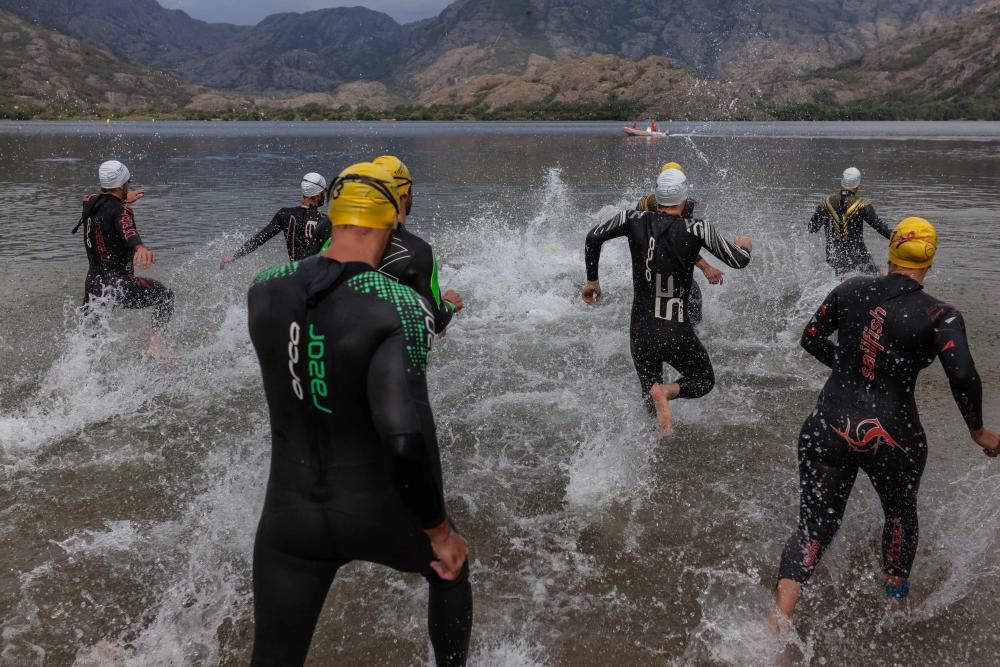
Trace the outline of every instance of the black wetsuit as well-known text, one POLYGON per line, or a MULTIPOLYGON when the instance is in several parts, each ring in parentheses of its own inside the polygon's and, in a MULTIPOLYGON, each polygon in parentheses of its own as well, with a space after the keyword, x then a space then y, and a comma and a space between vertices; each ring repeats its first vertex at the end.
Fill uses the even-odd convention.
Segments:
POLYGON ((406 227, 401 225, 396 231, 379 269, 380 272, 414 289, 430 304, 434 314, 436 333, 441 333, 447 328, 455 312, 453 303, 441 298, 438 280, 438 270, 432 247, 424 240, 410 232, 406 227))
POLYGON ((846 281, 828 296, 803 333, 802 347, 833 370, 814 409, 802 428, 798 448, 801 498, 799 528, 784 548, 779 575, 804 584, 838 529, 859 468, 867 474, 879 496, 884 510, 883 555, 885 572, 893 577, 908 577, 916 552, 918 536, 916 497, 927 454, 926 438, 917 411, 914 392, 917 375, 939 357, 950 381, 951 391, 971 432, 982 427, 982 387, 969 348, 962 316, 957 310, 926 293, 920 284, 900 274, 877 278, 861 277, 846 281), (828 339, 836 331, 839 344, 828 339))
MULTIPOLYGON (((686 298, 685 308, 687 317, 694 326, 700 325, 703 320, 703 296, 698 281, 692 280, 691 288, 686 298)), ((655 212, 659 209, 655 194, 649 194, 641 197, 635 209, 642 212, 655 212)), ((682 218, 690 219, 694 218, 694 209, 697 203, 694 199, 688 199, 681 214, 682 218)), ((700 254, 696 263, 701 259, 700 254)))
POLYGON ((331 226, 325 211, 315 206, 307 207, 298 206, 280 209, 274 216, 269 224, 259 231, 234 254, 233 258, 238 259, 251 253, 280 233, 284 234, 288 255, 290 261, 300 260, 318 253, 326 241, 330 238, 331 226))
POLYGON ((421 573, 430 584, 429 630, 438 665, 459 665, 465 662, 472 620, 472 597, 467 567, 456 582, 442 581, 429 566, 434 557, 425 529, 439 525, 446 518, 439 453, 426 387, 426 359, 433 336, 432 312, 416 293, 359 263, 341 264, 320 256, 263 271, 249 293, 249 329, 261 365, 272 428, 272 458, 265 502, 255 541, 253 570, 255 611, 254 665, 302 665, 325 598, 339 567, 353 560, 375 562, 405 572, 421 573))
POLYGON ((833 267, 838 276, 855 270, 875 275, 879 273, 864 241, 864 224, 868 224, 886 239, 890 238, 892 231, 876 213, 873 206, 853 193, 846 190, 829 197, 817 208, 809 224, 809 233, 815 233, 823 229, 826 236, 826 258, 829 265, 833 267))
POLYGON ((136 228, 132 211, 125 203, 113 195, 104 193, 85 197, 80 223, 84 228, 84 241, 90 267, 85 282, 84 307, 94 298, 105 296, 111 299, 115 305, 131 309, 151 308, 153 326, 161 328, 169 322, 173 313, 174 297, 173 292, 159 282, 148 278, 138 278, 134 276, 133 256, 136 248, 143 243, 136 228))
POLYGON ((664 363, 668 363, 681 373, 679 398, 697 398, 710 392, 714 385, 714 372, 707 352, 700 342, 686 313, 686 298, 691 288, 694 266, 703 247, 732 268, 742 269, 750 263, 750 252, 724 239, 711 223, 658 213, 625 211, 610 220, 592 229, 586 239, 585 255, 588 281, 597 281, 602 244, 611 239, 627 235, 632 257, 634 296, 630 326, 631 352, 647 407, 653 409, 649 393, 653 385, 662 383, 664 363))

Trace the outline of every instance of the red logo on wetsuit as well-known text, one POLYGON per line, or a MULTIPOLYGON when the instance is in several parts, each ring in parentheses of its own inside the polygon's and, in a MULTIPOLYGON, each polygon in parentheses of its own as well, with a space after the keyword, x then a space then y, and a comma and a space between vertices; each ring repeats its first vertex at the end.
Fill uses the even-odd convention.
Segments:
POLYGON ((860 347, 863 355, 861 372, 862 376, 871 381, 875 380, 876 376, 875 372, 878 353, 886 350, 880 341, 884 333, 884 325, 887 311, 880 306, 869 312, 872 317, 870 324, 863 331, 860 347))
POLYGON ((902 568, 902 559, 903 541, 904 537, 901 517, 893 517, 890 521, 890 538, 886 553, 886 560, 889 565, 897 570, 902 568))
POLYGON ((856 426, 854 438, 851 434, 851 422, 849 418, 846 428, 842 431, 835 427, 831 427, 835 433, 845 440, 854 452, 877 454, 879 447, 884 444, 890 447, 903 449, 882 426, 879 419, 870 419, 862 421, 856 426))

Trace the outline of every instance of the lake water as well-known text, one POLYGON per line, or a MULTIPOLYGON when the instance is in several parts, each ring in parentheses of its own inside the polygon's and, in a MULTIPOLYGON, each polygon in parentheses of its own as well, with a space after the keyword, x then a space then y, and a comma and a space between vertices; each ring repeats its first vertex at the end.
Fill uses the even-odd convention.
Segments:
MULTIPOLYGON (((450 510, 471 544, 476 613, 473 665, 768 665, 776 648, 764 627, 781 549, 797 518, 796 437, 827 374, 796 345, 807 318, 837 281, 823 261, 823 239, 806 233, 806 221, 847 165, 862 168, 864 193, 888 221, 919 213, 937 223, 942 243, 927 289, 963 310, 986 393, 987 424, 1000 427, 1000 123, 848 123, 672 124, 668 140, 625 139, 618 124, 224 123, 0 123, 0 540, 1 663, 16 665, 246 665, 252 633, 251 544, 264 493, 269 453, 268 419, 258 369, 246 329, 245 291, 256 271, 282 260, 285 246, 277 239, 221 274, 216 266, 280 207, 297 204, 300 175, 316 170, 331 178, 348 164, 391 151, 406 160, 416 180, 412 229, 437 247, 445 286, 462 292, 468 305, 432 353, 429 383, 439 430, 450 510), (707 287, 702 338, 715 363, 718 386, 706 399, 675 403, 676 436, 660 443, 640 403, 628 346, 629 260, 624 241, 606 244, 601 268, 606 301, 594 309, 581 303, 584 234, 651 189, 659 165, 672 159, 685 165, 703 214, 728 233, 753 236, 756 256, 747 271, 728 270, 724 287, 707 287), (149 273, 177 292, 173 363, 145 360, 148 313, 115 312, 98 338, 80 332, 76 314, 87 266, 81 238, 68 234, 79 216, 79 196, 95 189, 97 164, 112 157, 124 160, 147 195, 136 207, 138 228, 160 262, 149 273)), ((920 379, 918 400, 931 446, 920 498, 921 544, 912 579, 917 606, 908 616, 885 613, 880 582, 881 511, 868 481, 859 477, 843 528, 819 567, 797 616, 798 650, 805 664, 995 664, 1000 651, 992 611, 1000 591, 1000 462, 986 460, 969 438, 938 365, 920 379)), ((424 582, 355 563, 341 570, 314 637, 310 665, 410 665, 428 662, 424 582)), ((881 263, 887 243, 869 230, 868 245, 881 263)))

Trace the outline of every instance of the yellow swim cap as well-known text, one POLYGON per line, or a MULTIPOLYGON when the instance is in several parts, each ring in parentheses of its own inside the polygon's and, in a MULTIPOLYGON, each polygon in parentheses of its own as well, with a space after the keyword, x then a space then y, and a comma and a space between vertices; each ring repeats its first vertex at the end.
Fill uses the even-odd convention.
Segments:
POLYGON ((890 239, 889 250, 889 261, 898 266, 913 269, 921 269, 930 267, 933 263, 937 244, 937 234, 933 225, 924 218, 916 217, 908 217, 901 221, 897 226, 890 239))
POLYGON ((332 225, 349 225, 377 229, 396 229, 399 211, 399 191, 391 174, 382 167, 369 163, 358 163, 347 168, 333 181, 330 191, 330 202, 328 213, 332 225))
POLYGON ((399 190, 400 196, 404 196, 410 193, 412 185, 412 180, 410 172, 406 165, 397 157, 390 155, 383 155, 375 159, 372 163, 382 167, 393 176, 399 190))
POLYGON ((661 167, 661 173, 670 169, 675 169, 683 173, 684 171, 680 164, 676 162, 668 162, 661 167))

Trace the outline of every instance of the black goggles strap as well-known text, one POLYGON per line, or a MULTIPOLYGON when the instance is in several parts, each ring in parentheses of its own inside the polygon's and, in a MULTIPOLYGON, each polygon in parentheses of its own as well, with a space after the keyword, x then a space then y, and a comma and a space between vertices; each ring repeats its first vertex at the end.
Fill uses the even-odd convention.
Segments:
POLYGON ((345 183, 354 182, 365 184, 377 191, 388 199, 398 214, 399 212, 399 204, 396 197, 394 197, 387 183, 379 179, 367 176, 356 174, 347 174, 347 175, 339 177, 333 181, 328 189, 328 194, 331 201, 339 197, 339 191, 345 183), (336 196, 332 193, 336 190, 338 191, 336 196))

